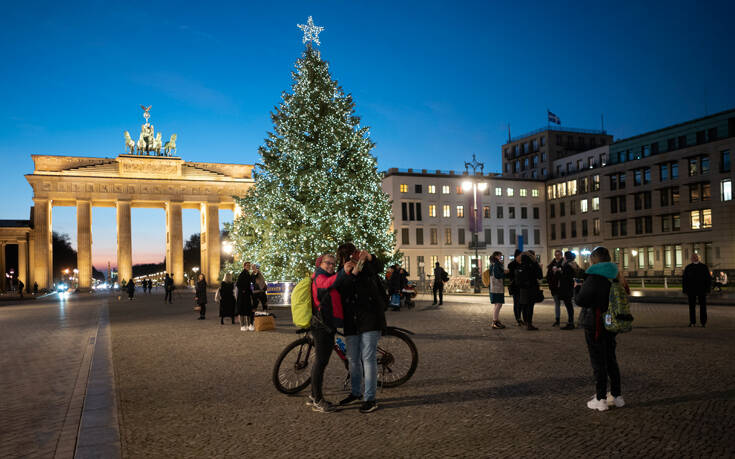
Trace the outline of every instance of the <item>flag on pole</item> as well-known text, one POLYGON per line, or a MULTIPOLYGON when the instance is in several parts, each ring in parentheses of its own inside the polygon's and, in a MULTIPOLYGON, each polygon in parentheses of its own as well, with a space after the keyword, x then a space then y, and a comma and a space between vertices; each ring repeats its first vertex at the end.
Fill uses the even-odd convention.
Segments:
POLYGON ((558 116, 551 112, 547 109, 548 121, 555 124, 560 125, 561 123, 560 119, 558 116))

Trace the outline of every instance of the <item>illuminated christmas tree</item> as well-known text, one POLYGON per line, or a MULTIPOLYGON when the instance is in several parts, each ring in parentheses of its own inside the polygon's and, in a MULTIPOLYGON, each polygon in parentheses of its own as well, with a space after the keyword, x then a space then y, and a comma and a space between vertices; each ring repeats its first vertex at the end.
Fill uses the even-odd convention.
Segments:
POLYGON ((274 128, 258 151, 261 157, 253 172, 255 184, 244 197, 235 199, 243 214, 232 225, 233 246, 240 259, 259 263, 270 280, 297 280, 313 270, 316 257, 325 252, 334 252, 341 242, 352 241, 357 247, 377 254, 386 261, 396 261, 401 255, 394 252, 395 235, 391 227, 391 206, 388 196, 382 191, 376 158, 371 154, 374 144, 369 137, 369 128, 360 125, 351 95, 346 95, 329 73, 328 65, 310 42, 296 63, 291 92, 284 92, 281 103, 272 114, 274 128))

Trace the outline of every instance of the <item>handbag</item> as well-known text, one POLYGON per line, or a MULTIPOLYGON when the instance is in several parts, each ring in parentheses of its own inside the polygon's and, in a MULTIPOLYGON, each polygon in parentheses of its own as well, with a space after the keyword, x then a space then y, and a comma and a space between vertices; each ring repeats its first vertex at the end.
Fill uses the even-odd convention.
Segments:
POLYGON ((538 303, 543 302, 545 298, 544 297, 543 291, 539 288, 536 292, 535 296, 534 297, 534 303, 538 303))

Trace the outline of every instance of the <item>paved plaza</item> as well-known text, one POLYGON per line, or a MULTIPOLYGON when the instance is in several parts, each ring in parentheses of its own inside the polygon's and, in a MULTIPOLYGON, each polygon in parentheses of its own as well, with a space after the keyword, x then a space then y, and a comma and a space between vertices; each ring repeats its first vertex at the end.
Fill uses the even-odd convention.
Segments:
MULTIPOLYGON (((238 325, 220 325, 214 304, 205 322, 196 320, 191 293, 179 290, 175 304, 164 305, 162 295, 138 296, 133 302, 113 296, 75 295, 63 302, 56 297, 0 306, 0 387, 4 388, 0 410, 0 457, 71 457, 76 443, 78 457, 98 457, 150 457, 445 457, 734 456, 735 375, 732 354, 735 349, 735 307, 711 306, 708 328, 689 328, 687 307, 669 304, 634 304, 635 331, 617 338, 626 407, 602 413, 589 411, 584 404, 594 391, 583 333, 552 328, 553 308, 549 301, 536 307, 537 333, 519 329, 493 330, 489 327, 489 308, 485 298, 451 297, 440 308, 421 298, 414 310, 388 314, 389 324, 411 329, 420 354, 419 368, 407 385, 378 392, 380 410, 360 415, 357 404, 334 414, 317 414, 305 406, 307 391, 295 397, 277 393, 271 382, 272 365, 281 349, 296 337, 287 309, 276 309, 278 330, 270 332, 240 332, 238 325), (105 381, 107 359, 114 365, 114 380, 105 381), (100 409, 107 400, 117 408, 111 413, 100 409), (104 346, 111 335, 111 351, 104 346)), ((325 383, 326 397, 335 402, 342 398, 343 368, 334 356, 325 383)), ((512 307, 505 306, 500 319, 511 326, 512 307)))

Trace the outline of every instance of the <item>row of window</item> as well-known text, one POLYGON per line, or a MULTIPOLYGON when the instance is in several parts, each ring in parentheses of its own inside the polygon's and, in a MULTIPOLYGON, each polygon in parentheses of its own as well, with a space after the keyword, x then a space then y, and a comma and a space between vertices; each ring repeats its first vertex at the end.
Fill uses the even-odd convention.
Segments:
MULTIPOLYGON (((696 230, 712 228, 712 214, 711 209, 700 209, 686 212, 689 218, 691 229, 696 230)), ((681 227, 680 218, 680 214, 667 214, 659 216, 661 227, 661 232, 679 231, 681 227)), ((635 231, 635 235, 648 234, 653 233, 653 216, 634 217, 635 231)), ((627 219, 615 220, 610 222, 611 226, 611 233, 612 237, 622 237, 628 235, 627 219)))
MULTIPOLYGON (((511 187, 505 187, 505 193, 502 187, 494 187, 494 195, 498 197, 506 196, 511 197, 515 197, 515 189, 511 187)), ((529 197, 529 188, 520 188, 518 191, 518 196, 523 197, 529 197)), ((451 185, 441 185, 441 194, 451 194, 451 185)), ((437 194, 437 189, 436 185, 427 185, 427 194, 437 194)), ((414 184, 414 193, 419 194, 423 194, 423 185, 419 184, 414 184)), ((408 184, 400 184, 399 187, 400 193, 408 193, 409 188, 408 184)), ((461 195, 466 192, 460 184, 455 187, 455 193, 461 195)), ((533 197, 539 197, 539 189, 530 189, 530 195, 533 197)), ((491 190, 489 185, 484 191, 484 195, 491 195, 491 190)))
MULTIPOLYGON (((451 245, 455 243, 463 246, 466 242, 466 233, 464 228, 460 228, 456 229, 456 240, 453 238, 455 229, 450 228, 443 228, 443 245, 451 245)), ((533 243, 529 239, 529 229, 522 229, 520 235, 527 244, 532 243, 535 245, 540 245, 541 237, 540 229, 533 229, 533 243)), ((401 244, 404 246, 411 245, 411 233, 410 228, 401 228, 401 244)), ((439 228, 429 228, 429 245, 439 245, 439 228)), ((415 234, 414 245, 424 245, 424 228, 415 228, 415 234)), ((495 244, 501 245, 505 244, 505 228, 496 228, 496 235, 495 244)), ((518 236, 517 229, 512 228, 508 230, 508 240, 511 245, 515 245, 518 241, 518 236)), ((484 244, 488 245, 492 244, 492 229, 488 228, 484 230, 484 244)))
MULTIPOLYGON (((687 173, 689 177, 707 174, 710 172, 710 161, 709 156, 704 155, 687 158, 687 173)), ((659 181, 664 182, 670 180, 676 180, 679 176, 679 167, 677 161, 669 161, 664 163, 658 164, 659 174, 659 181)), ((634 182, 635 186, 651 183, 651 167, 632 169, 634 182)), ((626 184, 626 173, 622 172, 609 175, 610 185, 610 190, 624 189, 626 184)), ((728 149, 720 152, 720 173, 726 173, 731 171, 730 153, 728 149)))
MULTIPOLYGON (((599 197, 594 197, 590 199, 583 199, 579 201, 579 209, 581 213, 586 213, 591 210, 594 211, 599 211, 599 197)), ((577 200, 570 200, 570 215, 576 215, 577 211, 577 200)), ((549 218, 556 218, 556 204, 552 202, 549 206, 549 218)), ((559 202, 559 216, 562 217, 566 216, 566 202, 559 202)))
MULTIPOLYGON (((402 202, 401 207, 402 221, 422 221, 421 202, 402 202)), ((452 205, 446 204, 441 207, 443 218, 452 218, 452 205)), ((455 205, 455 218, 464 218, 465 214, 465 205, 455 205)), ((428 209, 429 217, 437 217, 437 205, 433 204, 429 204, 428 209)), ((508 214, 508 218, 512 219, 516 218, 516 206, 507 206, 508 214)), ((482 210, 483 214, 483 218, 491 218, 491 206, 483 206, 482 210)), ((528 207, 520 206, 520 218, 525 219, 529 218, 528 211, 528 207)), ((504 206, 496 206, 496 218, 504 218, 504 206)), ((540 219, 540 207, 532 207, 532 219, 540 219)))
MULTIPOLYGON (((600 219, 595 217, 592 221, 592 233, 595 237, 600 235, 600 219)), ((588 220, 581 220, 581 236, 585 237, 589 236, 589 227, 588 220)), ((570 223, 570 238, 578 238, 577 227, 578 222, 574 221, 570 223)), ((567 227, 566 223, 561 223, 559 226, 560 234, 559 232, 560 239, 567 239, 567 227)), ((556 224, 550 224, 550 240, 556 240, 557 238, 556 224)))
MULTIPOLYGON (((667 139, 665 143, 666 150, 663 150, 663 142, 655 142, 635 148, 615 151, 611 153, 611 161, 613 164, 636 160, 654 155, 664 151, 672 151, 694 145, 699 145, 723 138, 724 133, 718 133, 718 127, 713 127, 706 130, 702 130, 695 133, 694 144, 691 143, 687 135, 682 135, 667 139)), ((735 118, 731 118, 728 122, 731 130, 735 129, 735 118)))
MULTIPOLYGON (((709 182, 688 184, 689 203, 711 201, 711 186, 709 182)), ((680 197, 679 186, 663 188, 659 190, 661 207, 666 207, 672 205, 677 205, 680 201, 680 197)), ((634 210, 649 209, 652 207, 652 191, 646 191, 633 194, 634 206, 634 210)), ((610 203, 610 213, 626 212, 626 195, 621 195, 608 198, 610 203)), ((720 198, 723 202, 732 200, 732 179, 724 179, 720 181, 720 198)))
POLYGON ((600 175, 594 175, 589 177, 583 177, 579 179, 570 180, 547 186, 547 196, 549 200, 557 199, 575 195, 581 193, 596 192, 600 190, 600 175))

